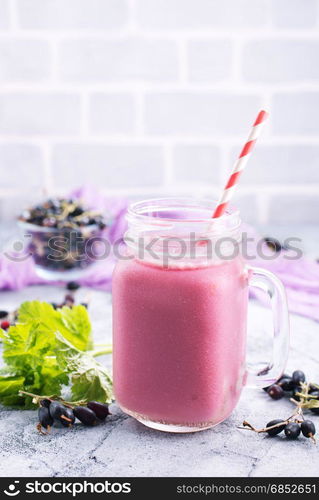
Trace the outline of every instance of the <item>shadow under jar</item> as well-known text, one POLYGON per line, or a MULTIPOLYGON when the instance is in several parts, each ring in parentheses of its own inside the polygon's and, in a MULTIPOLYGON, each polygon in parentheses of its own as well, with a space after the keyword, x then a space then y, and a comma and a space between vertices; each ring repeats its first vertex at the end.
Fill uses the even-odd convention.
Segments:
POLYGON ((228 417, 238 402, 242 389, 247 384, 266 386, 275 381, 283 371, 288 353, 288 315, 285 294, 282 284, 273 274, 261 269, 254 269, 246 265, 240 253, 241 225, 239 213, 230 211, 218 219, 211 219, 212 201, 175 198, 144 201, 131 205, 127 213, 128 229, 125 237, 127 248, 125 256, 118 261, 113 276, 113 370, 115 397, 122 410, 151 428, 171 432, 191 432, 206 429, 219 423, 228 417), (273 357, 264 370, 248 370, 246 360, 246 327, 249 284, 263 289, 270 297, 274 319, 274 344, 273 357))

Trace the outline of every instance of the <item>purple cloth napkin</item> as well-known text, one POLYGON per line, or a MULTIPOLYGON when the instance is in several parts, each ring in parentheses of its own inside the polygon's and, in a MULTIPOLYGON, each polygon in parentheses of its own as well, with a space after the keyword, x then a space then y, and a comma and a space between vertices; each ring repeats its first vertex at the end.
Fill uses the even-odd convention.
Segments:
MULTIPOLYGON (((270 261, 257 256, 256 247, 261 237, 252 227, 245 225, 244 230, 252 240, 248 244, 249 255, 256 255, 255 259, 247 261, 251 266, 264 268, 276 274, 285 286, 287 294, 290 311, 319 321, 319 264, 305 257, 301 257, 297 260, 286 260, 287 251, 283 251, 270 261)), ((107 232, 109 241, 113 243, 122 237, 126 228, 125 215, 127 208, 127 201, 123 199, 105 197, 94 188, 90 187, 83 187, 73 191, 69 196, 81 199, 88 207, 100 210, 104 213, 110 214, 111 224, 107 232)), ((28 259, 22 262, 14 262, 1 255, 0 260, 0 289, 17 290, 29 285, 42 284, 48 283, 36 275, 32 259, 28 259)), ((79 281, 82 285, 101 290, 110 291, 112 274, 115 263, 114 257, 109 257, 92 267, 92 272, 79 281)), ((252 294, 265 305, 269 302, 264 293, 252 290, 252 294)), ((273 255, 271 251, 264 246, 263 251, 273 255)))
MULTIPOLYGON (((250 266, 263 268, 273 273, 281 280, 285 287, 288 303, 289 311, 319 321, 319 265, 318 263, 303 256, 295 260, 290 260, 285 257, 292 255, 291 252, 283 250, 279 253, 275 254, 268 248, 266 244, 263 245, 263 254, 273 257, 270 261, 257 255, 257 244, 261 237, 251 226, 244 225, 244 230, 252 241, 248 245, 248 255, 256 255, 256 258, 247 262, 250 266)), ((264 293, 252 288, 251 295, 256 298, 265 305, 269 304, 269 300, 264 293)))

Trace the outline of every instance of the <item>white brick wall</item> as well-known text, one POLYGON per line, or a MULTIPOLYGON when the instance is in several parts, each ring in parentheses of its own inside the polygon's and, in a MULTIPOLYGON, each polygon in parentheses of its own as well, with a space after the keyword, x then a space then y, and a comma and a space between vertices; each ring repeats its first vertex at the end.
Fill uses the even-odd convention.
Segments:
POLYGON ((0 39, 0 80, 2 83, 7 82, 21 82, 21 80, 27 82, 47 80, 50 76, 52 61, 49 45, 47 41, 24 39, 16 39, 12 37, 10 38, 0 39))
POLYGON ((18 6, 17 16, 22 29, 48 30, 103 30, 116 30, 121 27, 127 22, 128 14, 127 2, 124 0, 17 0, 18 6))
POLYGON ((27 201, 38 198, 43 192, 62 193, 81 183, 96 184, 107 193, 135 198, 178 194, 216 197, 260 107, 269 109, 271 117, 243 177, 235 202, 242 210, 244 219, 258 223, 319 222, 319 0, 0 0, 0 185, 0 221, 15 214, 27 201))

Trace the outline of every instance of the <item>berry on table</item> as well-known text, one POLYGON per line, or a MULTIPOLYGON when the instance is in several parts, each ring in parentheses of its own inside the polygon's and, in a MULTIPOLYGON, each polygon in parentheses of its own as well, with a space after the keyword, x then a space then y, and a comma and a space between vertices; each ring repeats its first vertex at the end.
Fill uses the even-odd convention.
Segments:
POLYGON ((55 422, 59 422, 61 424, 65 427, 69 427, 74 423, 75 419, 73 412, 71 409, 65 406, 57 401, 52 401, 49 407, 49 411, 51 416, 54 420, 55 422))
MULTIPOLYGON (((283 423, 281 426, 275 427, 272 429, 267 430, 268 435, 272 437, 279 434, 280 433, 285 429, 286 425, 286 423, 283 423)), ((275 425, 279 424, 284 421, 281 419, 276 419, 267 423, 266 428, 271 427, 275 425)))
POLYGON ((315 426, 313 422, 309 420, 304 420, 301 424, 301 431, 304 436, 308 438, 310 438, 314 436, 316 432, 315 426))
POLYGON ((68 283, 67 284, 66 286, 67 290, 71 291, 75 291, 79 289, 80 287, 80 286, 77 282, 73 281, 72 281, 68 283))
POLYGON ((70 294, 66 294, 65 297, 65 303, 67 304, 71 303, 69 304, 73 304, 75 301, 74 297, 72 297, 74 296, 70 294))
POLYGON ((286 392, 292 391, 294 388, 294 383, 292 377, 287 376, 284 378, 282 378, 276 383, 286 392))
POLYGON ((67 408, 57 401, 52 401, 49 408, 50 414, 54 420, 56 420, 60 421, 61 415, 63 415, 65 411, 65 409, 67 408))
POLYGON ((109 405, 94 401, 92 401, 87 403, 87 407, 95 413, 97 417, 101 420, 103 420, 109 415, 110 415, 109 409, 109 405))
POLYGON ((49 408, 51 404, 51 401, 48 399, 41 399, 40 401, 40 405, 43 407, 49 408))
POLYGON ((299 402, 300 400, 300 396, 297 394, 301 393, 301 388, 299 387, 295 387, 292 392, 292 395, 293 399, 299 402))
POLYGON ((4 310, 0 310, 0 319, 2 319, 7 317, 9 313, 8 312, 4 310))
POLYGON ((38 411, 38 415, 39 421, 42 427, 44 427, 47 431, 52 426, 54 421, 53 420, 52 416, 51 416, 48 408, 47 407, 41 406, 38 411))
POLYGON ((70 427, 73 425, 75 421, 75 417, 72 409, 70 408, 65 408, 63 415, 62 414, 59 420, 61 424, 65 427, 70 427))
POLYGON ((274 384, 268 388, 267 392, 272 399, 276 400, 281 399, 284 395, 284 390, 279 385, 275 384, 274 384))
POLYGON ((297 370, 293 372, 292 377, 293 382, 295 386, 300 386, 301 383, 305 382, 306 378, 304 372, 300 370, 297 370))
POLYGON ((300 434, 301 430, 299 424, 292 422, 291 422, 285 426, 285 434, 288 439, 297 439, 300 434))
POLYGON ((97 417, 95 413, 90 409, 86 407, 80 406, 76 407, 75 407, 73 411, 76 418, 81 421, 84 425, 92 426, 96 424, 97 424, 97 417))

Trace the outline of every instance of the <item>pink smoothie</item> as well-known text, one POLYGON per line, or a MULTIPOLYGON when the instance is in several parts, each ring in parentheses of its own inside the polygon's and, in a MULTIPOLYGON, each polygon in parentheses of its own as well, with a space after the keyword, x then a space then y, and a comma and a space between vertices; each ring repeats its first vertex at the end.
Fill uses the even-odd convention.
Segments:
POLYGON ((237 403, 245 378, 245 349, 248 290, 247 277, 240 258, 204 267, 192 268, 168 268, 147 264, 137 260, 120 261, 115 269, 113 281, 114 361, 114 385, 117 402, 126 411, 144 419, 167 424, 202 427, 220 422, 229 415, 237 403))

